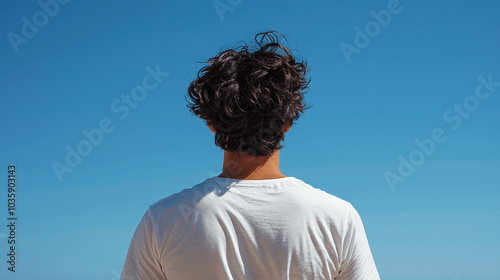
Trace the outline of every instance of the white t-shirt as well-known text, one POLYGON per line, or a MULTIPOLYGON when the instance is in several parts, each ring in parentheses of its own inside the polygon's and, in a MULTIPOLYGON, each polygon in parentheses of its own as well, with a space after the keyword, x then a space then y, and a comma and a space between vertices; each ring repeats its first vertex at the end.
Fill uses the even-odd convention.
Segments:
POLYGON ((294 177, 260 180, 244 180, 223 178, 214 176, 201 183, 160 200, 149 207, 139 224, 132 239, 120 280, 207 280, 244 279, 267 280, 299 279, 380 280, 360 216, 350 203, 309 185, 294 177))

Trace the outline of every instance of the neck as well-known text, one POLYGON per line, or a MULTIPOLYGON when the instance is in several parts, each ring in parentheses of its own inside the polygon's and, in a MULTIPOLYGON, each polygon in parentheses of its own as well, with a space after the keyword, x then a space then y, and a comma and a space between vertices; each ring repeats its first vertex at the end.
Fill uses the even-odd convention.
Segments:
POLYGON ((271 156, 264 156, 254 157, 244 153, 240 153, 240 156, 235 152, 224 151, 224 155, 223 172, 217 177, 229 178, 233 179, 260 180, 288 177, 280 172, 279 161, 279 150, 276 150, 271 156))

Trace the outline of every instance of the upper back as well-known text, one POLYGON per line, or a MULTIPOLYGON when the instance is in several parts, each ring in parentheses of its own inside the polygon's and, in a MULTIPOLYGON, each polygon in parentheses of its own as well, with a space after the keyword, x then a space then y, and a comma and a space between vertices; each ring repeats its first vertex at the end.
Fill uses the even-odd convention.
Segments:
POLYGON ((309 185, 294 177, 264 180, 242 180, 214 177, 159 201, 153 205, 149 209, 159 250, 159 257, 163 271, 169 279, 333 279, 339 274, 341 262, 343 258, 343 245, 349 225, 349 218, 353 209, 350 203, 309 185))

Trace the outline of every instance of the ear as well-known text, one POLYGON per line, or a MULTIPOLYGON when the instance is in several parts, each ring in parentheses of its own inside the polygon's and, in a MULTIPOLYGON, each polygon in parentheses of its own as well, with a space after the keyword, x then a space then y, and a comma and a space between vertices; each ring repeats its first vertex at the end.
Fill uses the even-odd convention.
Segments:
POLYGON ((207 124, 210 129, 213 133, 217 133, 216 132, 212 125, 207 121, 207 124))
POLYGON ((287 123, 283 129, 283 133, 285 133, 289 131, 291 127, 291 124, 289 123, 287 123))

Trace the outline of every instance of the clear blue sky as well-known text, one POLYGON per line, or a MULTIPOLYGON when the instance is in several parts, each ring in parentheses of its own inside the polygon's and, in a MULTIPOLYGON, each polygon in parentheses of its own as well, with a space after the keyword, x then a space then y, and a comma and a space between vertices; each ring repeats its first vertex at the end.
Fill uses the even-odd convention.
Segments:
POLYGON ((189 83, 206 60, 240 40, 250 41, 257 32, 273 29, 287 35, 291 47, 309 62, 311 83, 305 102, 312 107, 287 134, 281 154, 281 171, 352 203, 361 215, 381 278, 387 280, 494 280, 500 276, 500 98, 500 3, 496 1, 218 1, 219 13, 211 1, 64 1, 41 7, 50 0, 41 0, 42 6, 36 1, 1 1, 0 8, 0 82, 2 100, 0 115, 0 175, 4 176, 0 201, 1 224, 7 224, 7 165, 16 164, 16 233, 16 274, 7 271, 8 227, 0 227, 0 279, 105 280, 118 279, 134 230, 148 206, 163 198, 221 173, 223 153, 214 143, 213 135, 202 121, 188 111, 184 97, 189 83), (86 145, 83 130, 95 132, 101 125, 106 132, 96 144, 86 145), (165 74, 147 80, 150 90, 141 93, 144 78, 157 68, 165 74), (71 167, 67 162, 68 148, 88 154, 80 159, 70 158, 71 167), (125 102, 121 98, 133 91, 140 101, 125 102), (57 177, 53 164, 66 166, 57 177))

